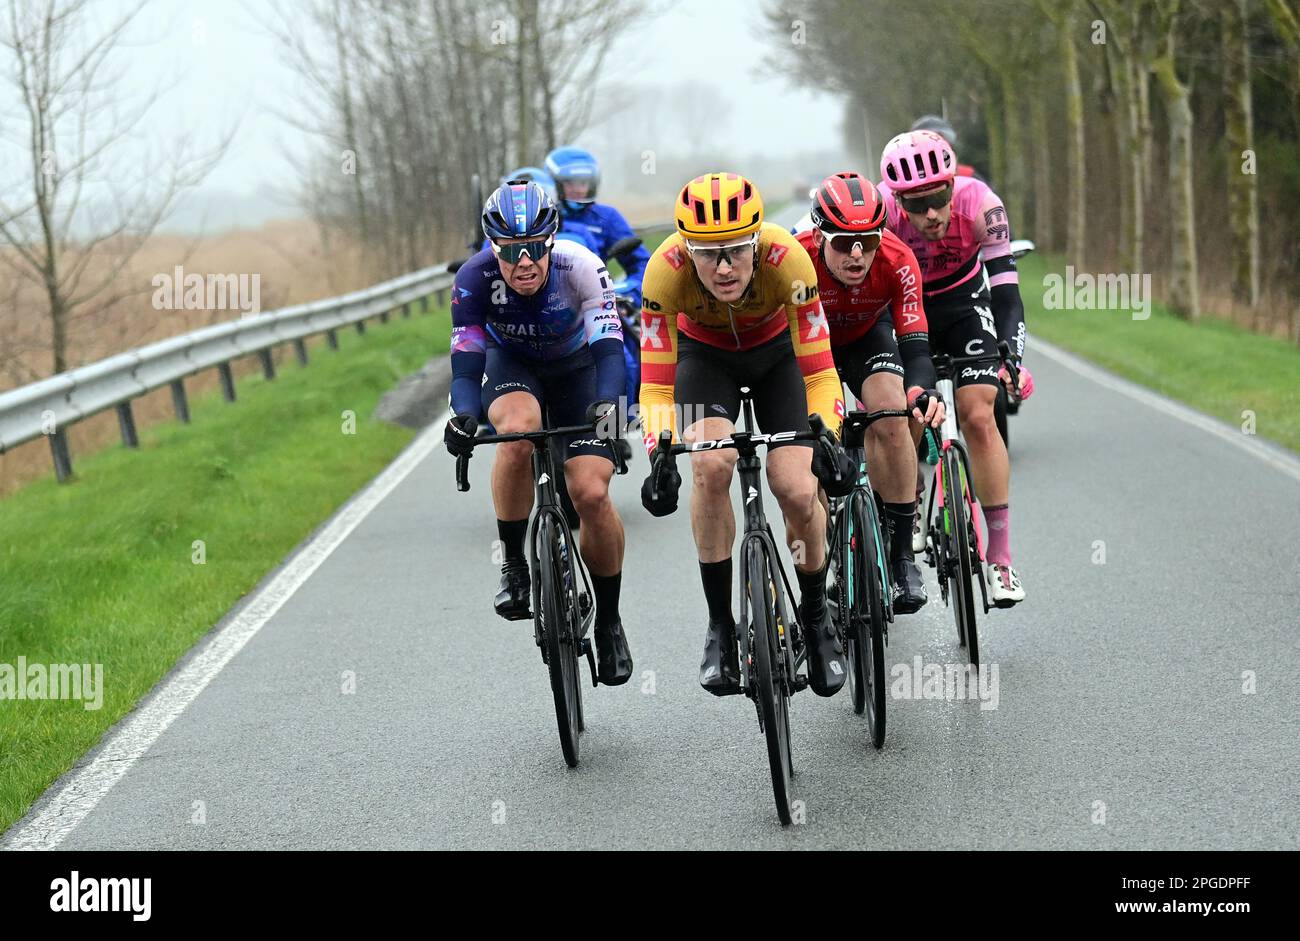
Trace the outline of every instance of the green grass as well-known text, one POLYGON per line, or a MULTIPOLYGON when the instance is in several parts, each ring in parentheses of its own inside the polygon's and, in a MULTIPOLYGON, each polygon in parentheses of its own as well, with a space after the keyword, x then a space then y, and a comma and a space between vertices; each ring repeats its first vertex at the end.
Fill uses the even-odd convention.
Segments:
POLYGON ((381 395, 433 355, 447 350, 450 316, 444 311, 369 326, 365 337, 340 330, 340 352, 313 346, 311 366, 301 369, 289 358, 274 383, 254 376, 239 380, 237 404, 227 405, 217 393, 191 402, 192 427, 171 422, 141 431, 140 454, 115 447, 93 455, 73 455, 77 478, 65 486, 45 478, 0 502, 0 664, 90 663, 104 665, 103 708, 88 711, 81 702, 0 699, 0 833, 9 828, 41 793, 158 682, 159 678, 307 535, 394 458, 415 433, 370 418, 381 395), (345 409, 355 412, 355 434, 343 433, 345 409), (206 564, 193 562, 195 540, 205 543, 206 564))
POLYGON ((1100 310, 1044 310, 1044 278, 1049 272, 1064 273, 1064 262, 1058 258, 1032 255, 1020 260, 1020 281, 1029 332, 1080 355, 1113 372, 1239 427, 1247 410, 1256 413, 1256 434, 1300 452, 1300 347, 1278 339, 1256 334, 1229 322, 1206 315, 1194 325, 1174 316, 1159 304, 1152 304, 1150 319, 1134 320, 1130 311, 1100 310))

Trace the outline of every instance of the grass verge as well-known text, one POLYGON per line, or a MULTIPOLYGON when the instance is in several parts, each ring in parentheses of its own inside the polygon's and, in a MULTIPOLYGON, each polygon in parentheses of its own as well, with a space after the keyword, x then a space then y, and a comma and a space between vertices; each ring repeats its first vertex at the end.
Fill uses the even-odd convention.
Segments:
POLYGON ((272 383, 259 377, 242 380, 233 406, 214 394, 191 401, 192 427, 171 422, 140 431, 140 454, 118 448, 76 457, 77 479, 62 486, 51 477, 32 483, 0 503, 0 684, 4 684, 4 664, 103 664, 102 706, 87 710, 83 701, 0 698, 0 833, 9 828, 59 775, 65 772, 169 670, 181 656, 316 527, 396 457, 415 432, 371 419, 381 395, 433 355, 447 350, 450 317, 444 310, 383 325, 372 322, 365 336, 340 330, 340 352, 313 345, 311 364, 305 369, 289 363, 272 383), (354 430, 349 434, 347 412, 355 413, 354 430), (201 539, 204 564, 196 563, 201 539))
POLYGON ((1300 452, 1300 347, 1279 339, 1258 334, 1210 315, 1193 324, 1176 317, 1160 304, 1152 303, 1148 319, 1135 320, 1130 310, 1046 310, 1044 278, 1051 273, 1064 274, 1065 264, 1061 258, 1032 255, 1020 260, 1020 281, 1029 332, 1084 357, 1117 374, 1241 428, 1253 412, 1256 434, 1300 452))

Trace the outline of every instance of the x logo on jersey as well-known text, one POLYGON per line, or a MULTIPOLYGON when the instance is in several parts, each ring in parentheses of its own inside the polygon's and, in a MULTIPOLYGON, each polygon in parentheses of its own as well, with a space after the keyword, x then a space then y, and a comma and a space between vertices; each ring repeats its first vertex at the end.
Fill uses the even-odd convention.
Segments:
POLYGON ((828 338, 830 333, 829 329, 827 313, 819 307, 816 311, 809 313, 807 317, 809 329, 806 341, 814 341, 824 333, 828 338))
POLYGON ((656 349, 662 349, 664 345, 663 339, 660 334, 660 328, 663 324, 663 319, 660 317, 652 317, 644 322, 642 337, 642 346, 648 345, 656 349))

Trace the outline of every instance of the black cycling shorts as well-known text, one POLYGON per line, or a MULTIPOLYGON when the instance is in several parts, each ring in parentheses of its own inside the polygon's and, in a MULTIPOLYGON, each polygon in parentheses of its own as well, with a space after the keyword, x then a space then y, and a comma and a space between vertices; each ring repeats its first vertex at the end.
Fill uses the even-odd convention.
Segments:
MULTIPOLYGON (((505 352, 499 345, 489 342, 486 351, 485 376, 481 399, 485 417, 495 399, 512 392, 528 392, 539 401, 546 427, 560 427, 586 424, 586 411, 597 398, 597 373, 594 359, 586 348, 575 354, 558 360, 531 362, 505 352)), ((596 438, 594 433, 565 436, 560 441, 565 461, 581 455, 601 456, 613 462, 613 455, 608 444, 596 438)))
MULTIPOLYGON (((780 335, 756 347, 742 351, 725 349, 698 341, 684 334, 678 335, 678 358, 674 397, 683 417, 682 430, 705 417, 725 418, 737 426, 740 413, 742 385, 750 389, 759 431, 770 434, 786 431, 806 432, 810 430, 805 386, 788 332, 783 331, 780 335)), ((809 441, 779 442, 772 447, 791 445, 812 447, 809 441)))
POLYGON ((864 383, 869 376, 877 373, 886 372, 897 376, 902 383, 904 376, 904 369, 892 321, 888 316, 882 316, 865 335, 844 346, 832 348, 836 368, 842 381, 847 384, 855 397, 861 398, 864 383))
POLYGON ((946 354, 953 357, 981 357, 984 361, 954 365, 953 383, 955 388, 976 384, 994 386, 1001 385, 997 377, 1000 366, 1000 357, 997 346, 998 340, 989 291, 982 280, 972 279, 973 288, 963 285, 934 299, 926 298, 924 302, 929 328, 929 340, 932 354, 946 354))

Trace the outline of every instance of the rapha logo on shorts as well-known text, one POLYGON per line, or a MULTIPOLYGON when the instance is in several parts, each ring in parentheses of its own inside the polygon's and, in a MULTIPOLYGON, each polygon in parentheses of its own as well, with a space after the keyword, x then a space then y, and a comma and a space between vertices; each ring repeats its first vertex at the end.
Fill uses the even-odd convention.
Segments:
POLYGON ((989 367, 976 370, 970 367, 965 367, 961 373, 961 378, 966 379, 979 378, 977 377, 986 376, 990 378, 996 378, 997 372, 995 368, 989 367))

